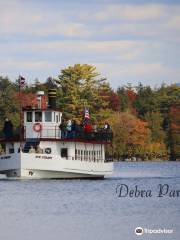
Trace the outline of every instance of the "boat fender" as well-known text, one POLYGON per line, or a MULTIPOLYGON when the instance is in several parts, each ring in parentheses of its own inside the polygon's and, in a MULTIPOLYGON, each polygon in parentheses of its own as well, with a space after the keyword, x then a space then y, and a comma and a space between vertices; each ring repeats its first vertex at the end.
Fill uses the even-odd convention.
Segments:
POLYGON ((42 131, 42 125, 39 123, 35 123, 33 126, 33 130, 36 132, 38 132, 42 131))
POLYGON ((46 148, 45 151, 46 154, 50 154, 51 152, 51 148, 46 148))

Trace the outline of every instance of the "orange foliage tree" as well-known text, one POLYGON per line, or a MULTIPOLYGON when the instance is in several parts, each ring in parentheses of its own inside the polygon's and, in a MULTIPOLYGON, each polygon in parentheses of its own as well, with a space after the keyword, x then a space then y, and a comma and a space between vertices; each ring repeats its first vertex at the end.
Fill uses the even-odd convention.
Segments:
POLYGON ((172 160, 179 159, 180 159, 180 106, 174 104, 174 105, 170 107, 169 116, 169 137, 170 141, 169 142, 171 158, 172 160))
MULTIPOLYGON (((22 104, 22 107, 26 107, 28 106, 36 108, 37 106, 37 99, 36 94, 30 93, 25 93, 21 92, 19 95, 19 93, 15 93, 15 99, 19 104, 20 100, 22 104)), ((42 96, 42 108, 46 108, 47 97, 46 96, 42 96)))
POLYGON ((139 119, 135 116, 127 112, 123 113, 116 113, 108 120, 111 124, 114 136, 113 143, 113 147, 116 159, 117 158, 119 158, 123 156, 130 157, 132 157, 136 155, 141 155, 146 154, 147 145, 150 143, 150 130, 148 127, 147 122, 143 121, 139 119))

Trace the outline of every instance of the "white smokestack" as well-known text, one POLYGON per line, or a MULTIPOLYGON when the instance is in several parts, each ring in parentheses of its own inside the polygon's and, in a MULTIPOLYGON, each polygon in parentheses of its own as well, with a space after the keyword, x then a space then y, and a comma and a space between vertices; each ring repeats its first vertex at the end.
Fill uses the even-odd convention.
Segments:
POLYGON ((39 91, 35 94, 37 95, 37 108, 40 109, 42 108, 42 96, 44 96, 44 91, 39 91))

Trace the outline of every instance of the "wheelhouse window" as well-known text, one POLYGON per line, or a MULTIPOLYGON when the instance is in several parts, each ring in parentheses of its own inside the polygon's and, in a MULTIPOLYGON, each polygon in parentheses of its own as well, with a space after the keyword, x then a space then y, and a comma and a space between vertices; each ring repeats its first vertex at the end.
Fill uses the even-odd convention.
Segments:
POLYGON ((32 122, 32 112, 27 112, 26 116, 27 120, 27 122, 32 122))
POLYGON ((42 112, 35 112, 35 122, 42 122, 42 112))
POLYGON ((52 112, 48 111, 50 112, 45 112, 45 122, 52 122, 52 112))
POLYGON ((56 115, 56 123, 58 123, 58 115, 56 115))

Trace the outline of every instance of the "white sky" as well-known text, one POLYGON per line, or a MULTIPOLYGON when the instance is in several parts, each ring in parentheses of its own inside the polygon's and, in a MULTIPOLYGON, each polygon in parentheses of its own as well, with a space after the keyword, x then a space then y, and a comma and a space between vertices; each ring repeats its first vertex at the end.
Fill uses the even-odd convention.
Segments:
POLYGON ((129 83, 136 85, 141 82, 145 85, 158 86, 163 82, 168 84, 180 81, 180 1, 167 0, 161 1, 138 1, 128 0, 124 1, 113 0, 109 1, 103 0, 90 1, 82 0, 70 0, 66 1, 56 0, 41 0, 37 1, 19 0, 0 0, 0 75, 9 76, 11 80, 15 80, 19 74, 24 75, 29 83, 33 82, 36 77, 41 81, 45 81, 49 76, 56 77, 64 67, 78 63, 86 63, 95 65, 102 76, 107 78, 113 88, 129 83))

